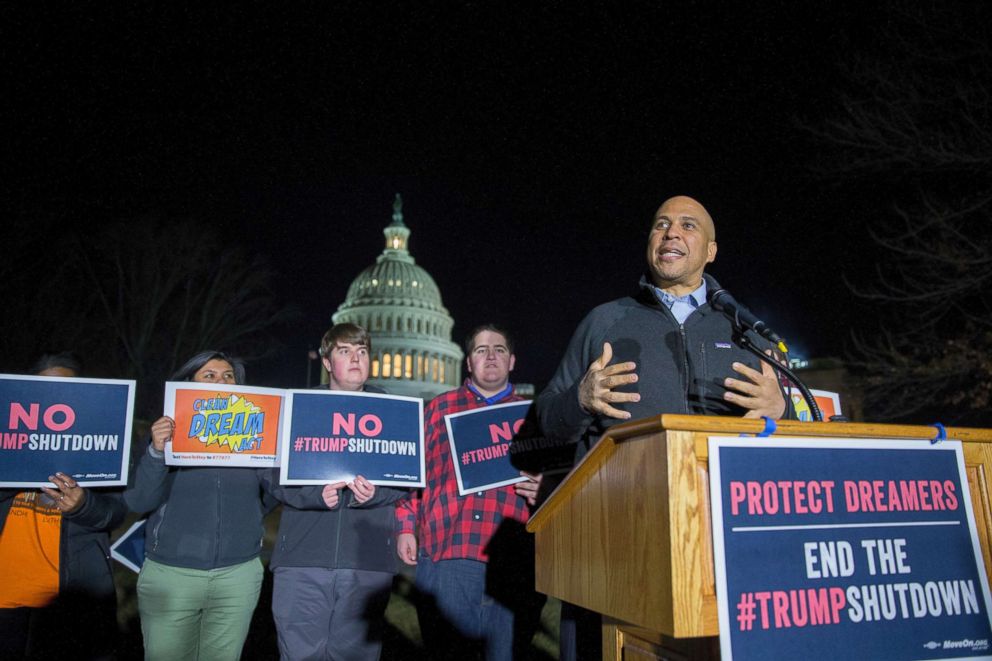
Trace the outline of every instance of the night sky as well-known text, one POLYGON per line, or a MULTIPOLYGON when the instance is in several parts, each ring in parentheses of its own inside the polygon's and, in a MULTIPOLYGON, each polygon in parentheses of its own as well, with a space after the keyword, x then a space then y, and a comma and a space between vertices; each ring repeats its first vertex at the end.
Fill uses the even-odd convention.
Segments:
POLYGON ((297 387, 305 377, 306 350, 316 345, 353 278, 380 254, 395 192, 402 193, 412 255, 432 274, 456 323, 454 341, 480 322, 501 321, 517 334, 517 380, 542 384, 549 379, 577 322, 592 306, 631 292, 643 268, 647 226, 657 205, 675 193, 696 196, 715 216, 720 251, 711 273, 807 356, 843 355, 847 336, 871 311, 852 300, 841 275, 856 279, 872 261, 863 225, 884 202, 810 174, 824 150, 800 125, 836 115, 843 68, 851 52, 870 50, 885 11, 836 2, 811 5, 784 1, 757 3, 334 3, 248 3, 193 9, 162 3, 76 5, 32 3, 2 11, 6 172, 0 184, 9 216, 55 218, 59 224, 85 228, 149 214, 192 219, 221 230, 261 254, 277 272, 279 297, 302 312, 272 356, 248 368, 252 383, 297 387))

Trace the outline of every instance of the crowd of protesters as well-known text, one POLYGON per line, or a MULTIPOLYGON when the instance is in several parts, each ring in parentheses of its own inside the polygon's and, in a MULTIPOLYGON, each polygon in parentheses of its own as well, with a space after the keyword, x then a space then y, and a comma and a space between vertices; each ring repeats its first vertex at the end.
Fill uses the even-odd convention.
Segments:
MULTIPOLYGON (((253 657, 258 652, 244 648, 263 583, 263 517, 281 506, 279 530, 269 566, 274 576, 272 607, 281 659, 374 660, 380 658, 386 610, 400 559, 415 566, 417 543, 411 517, 418 511, 434 517, 424 549, 446 536, 445 548, 462 547, 440 564, 437 557, 421 561, 434 567, 474 562, 485 571, 487 559, 482 551, 504 518, 523 524, 534 501, 539 478, 466 498, 458 497, 454 473, 441 467, 439 417, 431 415, 425 428, 430 482, 424 496, 410 490, 375 485, 363 476, 320 486, 287 486, 279 484, 279 469, 167 465, 166 446, 175 431, 175 421, 166 415, 155 420, 133 459, 127 489, 85 488, 61 471, 49 477, 54 489, 0 489, 0 659, 48 659, 69 648, 80 659, 117 659, 116 598, 110 552, 110 533, 122 524, 128 511, 146 516, 144 561, 136 585, 145 659, 219 661, 253 657), (479 504, 500 503, 498 510, 489 509, 484 530, 469 548, 460 542, 465 517, 488 509, 479 504), (449 513, 439 516, 430 501, 441 493, 449 513)), ((460 614, 466 603, 448 608, 451 593, 424 582, 424 598, 415 599, 425 642, 438 645, 435 658, 466 658, 463 653, 485 654, 488 659, 510 659, 510 647, 496 647, 484 624, 500 634, 508 615, 512 640, 512 612, 481 609, 471 618, 460 614)), ((488 325, 472 332, 467 343, 469 378, 454 394, 473 403, 458 410, 516 399, 508 379, 512 365, 512 342, 504 331, 488 325)), ((325 333, 320 352, 328 380, 321 388, 340 391, 384 392, 367 384, 372 339, 366 328, 343 322, 325 333)), ((220 351, 204 351, 190 358, 169 380, 224 385, 245 384, 245 366, 239 359, 220 351)), ((81 377, 83 365, 73 353, 45 354, 31 373, 50 378, 81 377)), ((473 580, 469 597, 482 604, 484 583, 473 580)), ((527 619, 536 627, 533 607, 527 619)), ((533 595, 532 583, 521 588, 533 595)), ((445 584, 458 584, 454 574, 445 584)))
MULTIPOLYGON (((425 488, 408 491, 374 485, 364 477, 315 487, 283 487, 272 469, 167 466, 163 451, 176 426, 169 416, 156 420, 125 492, 81 488, 70 476, 57 472, 42 491, 3 490, 0 510, 0 653, 11 658, 49 658, 68 649, 77 658, 112 658, 114 605, 107 534, 120 524, 127 510, 151 514, 146 527, 146 557, 137 584, 146 659, 240 659, 262 583, 262 517, 281 503, 282 517, 271 564, 275 572, 273 609, 282 659, 376 659, 380 656, 382 622, 397 558, 416 567, 416 604, 423 641, 430 658, 506 660, 518 658, 533 633, 543 598, 533 594, 533 551, 523 527, 537 501, 543 477, 538 469, 516 484, 462 495, 457 485, 445 420, 446 415, 519 400, 509 379, 516 362, 512 337, 499 326, 483 325, 470 332, 465 347, 468 376, 461 387, 434 398, 424 410, 425 488)), ((535 403, 542 433, 584 455, 609 426, 630 418, 670 413, 780 418, 792 413, 775 372, 736 344, 737 326, 708 302, 720 285, 704 271, 717 256, 716 227, 706 208, 691 197, 677 196, 666 200, 653 216, 648 233, 646 269, 635 294, 595 307, 577 328, 557 372, 535 403)), ((361 391, 369 377, 371 339, 365 328, 339 323, 322 340, 322 360, 331 390, 361 391)), ((559 650, 563 661, 598 657, 599 615, 563 603, 559 650)), ((244 365, 225 353, 209 351, 196 355, 173 376, 173 380, 225 384, 245 383, 244 365)), ((72 378, 82 370, 77 360, 65 355, 44 357, 34 374, 72 378)))

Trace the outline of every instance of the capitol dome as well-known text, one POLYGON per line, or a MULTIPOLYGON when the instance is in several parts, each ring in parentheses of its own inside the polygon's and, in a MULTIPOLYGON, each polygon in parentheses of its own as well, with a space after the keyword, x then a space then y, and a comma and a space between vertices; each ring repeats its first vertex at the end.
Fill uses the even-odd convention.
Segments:
POLYGON ((397 193, 391 223, 383 230, 386 240, 386 247, 374 264, 363 270, 350 285, 346 298, 332 318, 334 323, 351 322, 365 327, 372 335, 372 351, 369 382, 395 394, 429 398, 460 385, 463 353, 451 339, 453 320, 442 302, 440 291, 430 274, 415 263, 407 248, 410 231, 403 222, 402 201, 397 193))

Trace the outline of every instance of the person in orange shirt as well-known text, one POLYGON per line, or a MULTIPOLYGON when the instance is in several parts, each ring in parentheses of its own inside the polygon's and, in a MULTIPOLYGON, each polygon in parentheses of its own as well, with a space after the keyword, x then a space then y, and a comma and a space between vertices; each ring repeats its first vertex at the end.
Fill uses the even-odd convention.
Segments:
MULTIPOLYGON (((121 524, 127 511, 121 493, 82 488, 72 477, 60 472, 48 478, 57 488, 44 488, 40 491, 0 490, 0 659, 49 659, 71 648, 73 657, 85 659, 114 659, 117 636, 116 602, 109 548, 109 532, 121 524)), ((80 362, 72 353, 63 353, 43 355, 32 371, 34 375, 53 377, 76 377, 81 371, 80 362)))

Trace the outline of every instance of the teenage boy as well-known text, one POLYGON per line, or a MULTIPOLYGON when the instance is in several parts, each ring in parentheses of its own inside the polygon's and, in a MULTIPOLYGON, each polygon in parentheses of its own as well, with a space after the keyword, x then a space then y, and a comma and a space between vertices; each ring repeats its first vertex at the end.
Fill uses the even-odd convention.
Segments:
MULTIPOLYGON (((349 483, 340 482, 319 486, 289 487, 278 485, 278 469, 274 470, 271 491, 284 504, 277 539, 270 564, 274 574, 273 614, 277 629, 280 654, 283 661, 308 659, 361 660, 378 659, 381 651, 384 616, 397 566, 393 546, 394 502, 408 493, 404 490, 373 485, 360 475, 349 483)), ((330 380, 324 387, 336 391, 384 392, 377 388, 364 386, 369 374, 370 334, 356 324, 344 323, 333 326, 321 340, 322 363, 330 380)))

